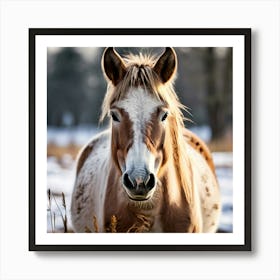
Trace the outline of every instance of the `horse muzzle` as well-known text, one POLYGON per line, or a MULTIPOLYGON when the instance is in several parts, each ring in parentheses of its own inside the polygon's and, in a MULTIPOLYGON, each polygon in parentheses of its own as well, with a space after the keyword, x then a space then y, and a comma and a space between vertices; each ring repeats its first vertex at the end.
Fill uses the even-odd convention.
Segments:
POLYGON ((154 189, 156 185, 156 179, 154 174, 146 171, 141 170, 136 172, 135 171, 131 172, 126 171, 123 175, 122 179, 124 188, 125 188, 126 192, 131 200, 140 201, 142 201, 150 199, 153 193, 154 189))

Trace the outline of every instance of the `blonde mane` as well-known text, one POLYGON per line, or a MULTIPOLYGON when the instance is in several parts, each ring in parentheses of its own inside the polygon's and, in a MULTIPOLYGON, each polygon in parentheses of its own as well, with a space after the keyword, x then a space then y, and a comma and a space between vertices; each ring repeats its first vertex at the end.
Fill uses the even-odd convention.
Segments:
POLYGON ((164 84, 160 80, 157 74, 153 70, 153 66, 155 65, 156 61, 155 57, 150 55, 144 55, 140 53, 139 55, 129 55, 124 58, 125 65, 127 70, 123 79, 115 86, 109 81, 106 95, 103 102, 101 119, 102 121, 109 112, 111 107, 115 102, 126 98, 128 92, 131 87, 138 87, 140 86, 144 88, 152 95, 153 95, 168 107, 175 123, 170 126, 170 132, 172 136, 173 157, 176 164, 176 169, 177 175, 186 195, 188 202, 192 205, 193 197, 193 185, 191 181, 192 177, 184 136, 184 117, 182 111, 188 109, 179 100, 173 86, 174 78, 173 76, 171 80, 164 84), (190 170, 190 174, 186 174, 186 166, 190 170))

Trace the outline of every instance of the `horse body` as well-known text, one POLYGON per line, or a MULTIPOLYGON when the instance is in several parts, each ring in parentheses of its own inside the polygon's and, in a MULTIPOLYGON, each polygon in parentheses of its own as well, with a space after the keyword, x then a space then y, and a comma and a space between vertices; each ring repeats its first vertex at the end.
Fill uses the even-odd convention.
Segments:
POLYGON ((77 174, 72 199, 71 211, 73 227, 76 232, 83 232, 88 231, 111 232, 112 217, 116 218, 115 227, 116 232, 216 232, 220 210, 220 196, 213 163, 211 155, 205 144, 196 136, 183 127, 181 111, 182 107, 178 101, 170 83, 173 78, 176 68, 176 55, 170 47, 157 61, 152 60, 147 62, 140 56, 125 63, 111 47, 105 51, 103 58, 103 69, 110 84, 110 89, 105 98, 103 108, 103 116, 109 112, 113 118, 107 131, 98 135, 87 144, 80 153, 77 165, 77 174))

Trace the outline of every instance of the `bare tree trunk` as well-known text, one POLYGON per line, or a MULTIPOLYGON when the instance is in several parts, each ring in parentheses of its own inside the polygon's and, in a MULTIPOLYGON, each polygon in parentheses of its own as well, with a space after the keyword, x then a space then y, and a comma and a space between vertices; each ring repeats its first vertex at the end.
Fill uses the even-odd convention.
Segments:
POLYGON ((212 132, 212 140, 217 139, 224 135, 227 125, 229 116, 228 116, 230 100, 228 100, 229 95, 231 88, 231 76, 232 56, 231 49, 227 50, 224 63, 222 66, 217 64, 222 62, 215 57, 215 53, 214 48, 207 48, 206 52, 205 67, 207 79, 206 80, 207 93, 206 100, 208 115, 209 124, 212 132))

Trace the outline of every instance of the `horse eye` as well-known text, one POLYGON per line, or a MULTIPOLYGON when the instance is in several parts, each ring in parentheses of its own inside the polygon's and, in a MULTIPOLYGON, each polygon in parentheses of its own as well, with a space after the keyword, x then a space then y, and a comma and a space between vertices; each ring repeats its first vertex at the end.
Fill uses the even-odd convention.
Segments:
POLYGON ((168 116, 168 112, 165 112, 161 119, 162 122, 165 121, 168 116))
POLYGON ((118 122, 120 122, 119 118, 117 116, 114 112, 111 112, 111 116, 113 120, 113 121, 118 122))

